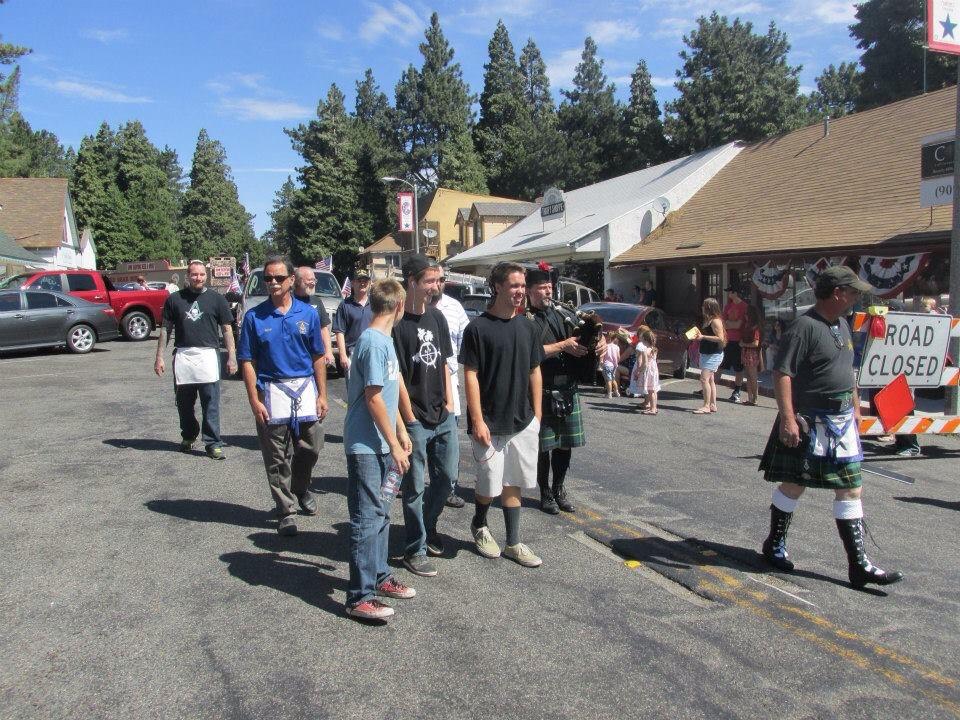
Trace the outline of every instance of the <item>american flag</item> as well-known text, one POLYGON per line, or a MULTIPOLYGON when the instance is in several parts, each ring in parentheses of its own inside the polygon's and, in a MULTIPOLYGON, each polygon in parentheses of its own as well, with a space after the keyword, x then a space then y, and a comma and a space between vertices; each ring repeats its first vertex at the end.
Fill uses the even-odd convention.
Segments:
POLYGON ((348 276, 344 281, 341 291, 342 298, 347 298, 351 295, 352 291, 352 285, 351 278, 348 276))
POLYGON ((242 293, 241 284, 240 286, 239 278, 235 271, 231 273, 231 281, 227 291, 228 292, 242 293))
POLYGON ((333 256, 328 256, 318 261, 315 265, 315 269, 318 270, 333 272, 333 256))
POLYGON ((243 265, 244 276, 249 277, 251 271, 249 255, 249 252, 245 253, 245 257, 243 265))

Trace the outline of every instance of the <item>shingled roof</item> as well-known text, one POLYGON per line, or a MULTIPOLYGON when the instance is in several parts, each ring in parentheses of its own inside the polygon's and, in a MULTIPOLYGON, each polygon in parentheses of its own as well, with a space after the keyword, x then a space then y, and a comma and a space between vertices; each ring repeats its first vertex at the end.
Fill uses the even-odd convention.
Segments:
POLYGON ((524 202, 476 202, 473 206, 479 216, 488 217, 511 217, 522 218, 527 216, 539 207, 536 203, 524 202))
POLYGON ((949 88, 830 121, 828 133, 820 123, 746 147, 679 210, 669 215, 663 225, 611 262, 618 264, 699 259, 742 259, 761 256, 788 256, 799 252, 914 247, 948 238, 951 226, 951 206, 920 208, 919 195, 921 138, 955 127, 956 88, 949 88))
POLYGON ((21 247, 4 231, 0 230, 0 261, 20 263, 30 266, 42 267, 47 265, 46 260, 34 253, 21 247))
POLYGON ((0 178, 0 227, 23 247, 34 248, 55 248, 61 244, 64 236, 65 210, 67 199, 67 178, 0 178))

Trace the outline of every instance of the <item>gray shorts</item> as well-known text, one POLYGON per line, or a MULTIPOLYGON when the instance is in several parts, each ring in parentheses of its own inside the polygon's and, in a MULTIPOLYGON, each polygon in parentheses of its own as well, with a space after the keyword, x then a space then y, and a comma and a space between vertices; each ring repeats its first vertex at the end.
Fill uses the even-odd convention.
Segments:
POLYGON ((477 466, 477 479, 475 491, 478 495, 494 497, 501 495, 504 487, 518 487, 522 489, 532 489, 537 487, 537 466, 540 424, 534 417, 528 426, 519 432, 512 435, 493 435, 489 446, 479 443, 471 436, 472 450, 477 466))

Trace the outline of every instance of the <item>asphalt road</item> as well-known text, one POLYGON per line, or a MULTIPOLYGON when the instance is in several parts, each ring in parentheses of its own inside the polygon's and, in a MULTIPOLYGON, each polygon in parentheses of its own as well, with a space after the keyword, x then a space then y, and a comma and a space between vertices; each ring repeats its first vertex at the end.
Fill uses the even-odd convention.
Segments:
MULTIPOLYGON (((536 571, 478 557, 469 541, 470 508, 445 511, 440 526, 451 547, 435 579, 403 577, 419 591, 386 627, 361 625, 343 616, 348 554, 342 426, 343 381, 334 381, 325 448, 313 484, 322 494, 318 516, 303 519, 296 539, 277 536, 251 417, 240 382, 224 381, 223 424, 228 460, 180 455, 171 381, 152 376, 153 343, 113 342, 84 357, 50 352, 0 357, 0 392, 5 451, 0 457, 0 533, 5 551, 0 568, 0 717, 7 718, 719 718, 960 718, 956 538, 960 441, 924 438, 925 456, 910 460, 870 459, 871 464, 912 476, 914 485, 869 475, 865 495, 873 561, 908 576, 887 592, 856 592, 847 585, 845 561, 832 519, 830 493, 812 491, 802 499, 790 535, 797 574, 765 573, 756 551, 766 531, 770 489, 755 469, 773 414, 772 400, 754 409, 722 403, 717 416, 693 416, 692 381, 672 382, 664 388, 659 416, 639 416, 633 400, 606 400, 591 390, 584 397, 589 447, 575 452, 569 487, 580 509, 575 515, 545 516, 531 499, 521 517, 524 538, 545 560, 536 571)), ((468 500, 473 482, 472 460, 465 447, 461 477, 468 500)), ((491 528, 502 539, 502 515, 492 509, 491 528)), ((394 505, 394 541, 402 541, 399 507, 394 505)))

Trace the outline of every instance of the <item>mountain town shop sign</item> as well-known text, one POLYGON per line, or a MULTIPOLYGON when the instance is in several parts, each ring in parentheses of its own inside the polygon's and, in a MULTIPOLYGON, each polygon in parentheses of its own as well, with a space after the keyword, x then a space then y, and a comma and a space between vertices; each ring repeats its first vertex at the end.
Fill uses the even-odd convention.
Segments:
POLYGON ((954 131, 947 131, 924 137, 921 142, 921 173, 920 200, 921 207, 931 207, 937 205, 952 204, 954 161, 954 131))
POLYGON ((551 187, 546 190, 544 194, 540 212, 542 219, 552 218, 563 214, 565 210, 565 204, 563 194, 561 190, 555 187, 551 187))

